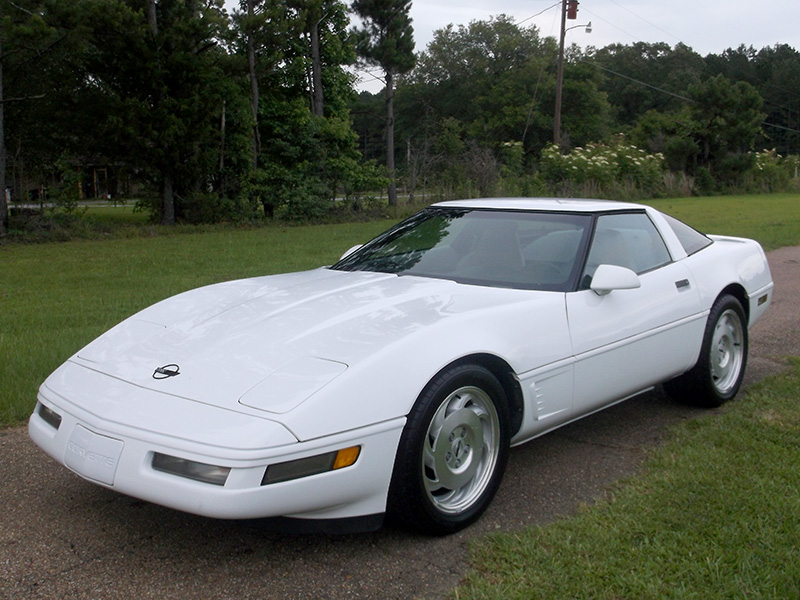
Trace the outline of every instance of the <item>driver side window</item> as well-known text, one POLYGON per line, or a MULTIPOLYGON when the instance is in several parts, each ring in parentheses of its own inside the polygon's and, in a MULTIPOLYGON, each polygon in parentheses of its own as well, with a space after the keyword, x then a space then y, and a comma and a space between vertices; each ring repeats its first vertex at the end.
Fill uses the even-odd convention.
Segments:
POLYGON ((595 232, 585 268, 581 280, 581 289, 588 289, 595 271, 600 264, 616 265, 627 268, 639 274, 655 269, 670 262, 671 258, 664 242, 653 223, 645 213, 624 213, 622 214, 602 215, 597 220, 595 232))

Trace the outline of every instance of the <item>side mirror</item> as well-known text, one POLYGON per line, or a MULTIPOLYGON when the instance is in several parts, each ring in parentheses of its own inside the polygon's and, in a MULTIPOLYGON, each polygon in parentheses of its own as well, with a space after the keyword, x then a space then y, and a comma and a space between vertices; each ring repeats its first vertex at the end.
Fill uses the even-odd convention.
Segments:
POLYGON ((615 290, 635 289, 640 287, 641 283, 638 275, 628 268, 614 265, 603 264, 598 266, 592 279, 590 287, 596 293, 601 296, 609 293, 615 290))
POLYGON ((359 249, 363 246, 361 243, 350 248, 344 253, 342 255, 339 260, 342 260, 350 255, 359 249))

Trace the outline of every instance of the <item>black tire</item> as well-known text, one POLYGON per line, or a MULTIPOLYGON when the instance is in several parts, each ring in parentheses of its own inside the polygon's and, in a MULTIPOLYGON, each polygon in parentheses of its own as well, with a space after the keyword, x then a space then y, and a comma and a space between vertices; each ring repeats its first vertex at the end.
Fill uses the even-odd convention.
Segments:
POLYGON ((680 402, 701 407, 718 407, 735 396, 741 387, 746 367, 748 351, 748 339, 747 322, 744 310, 739 300, 730 295, 723 295, 716 300, 710 312, 706 326, 699 359, 697 363, 691 370, 675 379, 665 383, 664 387, 669 395, 680 402))
POLYGON ((435 377, 422 392, 411 410, 399 443, 389 494, 387 511, 390 517, 406 526, 430 535, 443 535, 456 532, 477 520, 489 505, 500 485, 507 461, 509 448, 509 406, 502 386, 490 371, 480 366, 468 364, 450 367, 435 377))

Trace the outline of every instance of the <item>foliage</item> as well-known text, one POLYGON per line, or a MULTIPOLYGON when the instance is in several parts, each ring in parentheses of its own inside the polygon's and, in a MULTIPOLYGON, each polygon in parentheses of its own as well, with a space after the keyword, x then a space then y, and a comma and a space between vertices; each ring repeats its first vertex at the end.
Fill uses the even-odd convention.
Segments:
POLYGON ((752 149, 765 115, 761 112, 762 100, 756 89, 745 81, 732 82, 720 74, 703 82, 690 86, 687 92, 693 101, 689 109, 696 126, 694 133, 700 149, 700 165, 709 165, 724 158, 726 154, 747 152, 752 149))
MULTIPOLYGON (((541 37, 535 27, 520 27, 504 14, 485 21, 473 21, 469 25, 449 26, 435 32, 433 40, 419 56, 416 68, 404 78, 398 88, 399 129, 405 143, 407 183, 413 192, 419 181, 436 183, 432 187, 444 197, 486 195, 497 192, 530 194, 542 190, 530 175, 539 152, 551 141, 556 79, 555 66, 558 49, 554 39, 541 37), (514 158, 508 153, 514 147, 514 158)), ((570 144, 583 144, 608 137, 609 107, 598 88, 602 74, 574 46, 567 54, 564 99, 563 137, 570 144)))
POLYGON ((752 47, 739 46, 735 49, 728 49, 718 55, 709 55, 704 59, 708 76, 723 75, 731 81, 745 81, 754 86, 764 100, 763 110, 767 114, 764 122, 763 143, 769 147, 774 147, 781 154, 797 153, 800 149, 800 117, 795 106, 796 99, 800 93, 800 53, 786 44, 777 44, 772 47, 767 47, 757 50, 752 47))
POLYGON ((237 14, 240 43, 250 27, 255 27, 254 41, 259 62, 257 73, 259 91, 258 138, 263 141, 257 154, 256 168, 245 170, 241 176, 241 190, 249 205, 261 205, 262 214, 269 218, 276 216, 293 220, 315 220, 326 214, 338 196, 360 179, 363 168, 349 114, 349 107, 352 97, 352 76, 345 72, 345 65, 355 60, 354 42, 347 30, 346 8, 342 2, 330 0, 293 0, 283 9, 275 3, 259 2, 254 16, 237 14), (318 38, 319 44, 316 52, 312 41, 318 38), (324 94, 315 88, 318 82, 324 89, 324 94), (309 104, 309 95, 315 99, 309 104), (321 100, 325 106, 316 106, 321 100))
POLYGON ((777 153, 776 149, 769 150, 765 149, 760 152, 752 153, 752 168, 748 174, 747 186, 754 192, 766 193, 788 189, 793 181, 797 183, 800 164, 800 156, 794 155, 784 157, 777 153))
POLYGON ((351 10, 363 20, 362 28, 354 30, 358 54, 368 64, 379 66, 384 71, 386 107, 385 134, 386 140, 386 167, 389 180, 388 199, 391 206, 397 206, 395 162, 395 119, 394 106, 395 80, 398 75, 408 72, 415 64, 413 29, 409 14, 411 6, 411 0, 354 0, 351 10))
POLYGON ((651 110, 667 113, 679 111, 684 105, 687 87, 700 82, 703 76, 705 65, 701 56, 685 45, 680 43, 673 47, 663 42, 655 43, 637 42, 630 45, 612 44, 596 51, 594 59, 605 75, 601 88, 608 96, 609 101, 614 110, 617 128, 629 127, 643 114, 651 110))
POLYGON ((75 65, 86 50, 85 28, 80 17, 86 6, 85 0, 66 3, 55 0, 21 0, 13 2, 2 0, 0 4, 0 38, 2 42, 0 102, 0 120, 3 137, 0 141, 1 165, 9 170, 3 173, 3 181, 10 189, 11 199, 17 201, 35 200, 28 191, 46 189, 57 169, 56 164, 64 156, 78 152, 78 135, 83 121, 76 113, 73 91, 81 87, 83 74, 75 65))
POLYGON ((602 196, 611 196, 621 183, 637 191, 640 197, 657 197, 664 168, 664 156, 660 154, 649 154, 643 150, 627 142, 621 137, 616 137, 610 145, 600 144, 590 144, 583 148, 577 148, 567 154, 562 154, 558 146, 552 145, 544 149, 539 165, 539 174, 554 189, 562 189, 566 186, 573 191, 584 189, 592 190, 593 195, 602 196))
MULTIPOLYGON (((486 21, 474 21, 468 25, 451 26, 435 31, 433 40, 419 56, 418 65, 398 89, 398 103, 402 108, 400 120, 405 135, 418 139, 431 129, 431 124, 454 118, 463 126, 463 136, 475 140, 479 145, 497 150, 500 144, 512 140, 521 141, 527 155, 536 155, 552 138, 552 116, 554 107, 557 46, 552 38, 541 38, 536 27, 520 27, 509 17, 502 15, 486 21)), ((572 48, 565 67, 564 101, 564 129, 573 143, 583 144, 603 138, 608 132, 609 105, 598 89, 600 74, 577 49, 572 48)))
POLYGON ((686 93, 691 102, 675 113, 663 113, 651 110, 641 116, 632 132, 632 140, 651 151, 664 153, 668 168, 694 177, 701 192, 712 193, 722 189, 735 189, 746 185, 748 174, 754 166, 751 152, 760 134, 764 115, 760 112, 762 101, 756 89, 746 82, 732 82, 720 74, 688 87, 686 93))
POLYGON ((654 110, 650 110, 640 117, 631 133, 631 139, 633 143, 654 153, 660 153, 664 155, 667 168, 672 171, 690 173, 694 171, 697 161, 699 150, 694 139, 694 121, 689 113, 688 106, 676 113, 664 113, 654 110))
POLYGON ((55 202, 56 211, 70 215, 75 213, 79 205, 80 196, 81 174, 79 170, 64 160, 59 160, 57 164, 59 173, 58 184, 50 194, 50 199, 55 202))
POLYGON ((364 21, 363 27, 355 31, 358 54, 369 63, 380 66, 387 74, 396 75, 409 71, 415 65, 413 31, 409 14, 411 4, 411 0, 353 0, 352 11, 364 21))
POLYGON ((107 160, 125 162, 139 171, 161 195, 160 216, 162 222, 171 223, 181 216, 182 207, 174 198, 186 197, 211 185, 210 176, 219 162, 219 126, 226 95, 232 89, 225 71, 226 59, 219 47, 226 25, 220 2, 197 0, 162 0, 152 5, 152 19, 136 0, 90 0, 86 18, 91 27, 91 49, 84 64, 85 76, 93 85, 81 88, 78 99, 93 107, 96 137, 93 142, 107 160))
MULTIPOLYGON (((365 19, 359 28, 350 30, 348 4, 342 0, 242 0, 230 15, 222 0, 0 0, 0 138, 0 162, 13 202, 62 198, 63 174, 83 173, 80 201, 107 190, 115 198, 137 198, 154 220, 191 222, 238 221, 275 217, 318 218, 345 205, 360 207, 365 196, 378 197, 388 188, 393 203, 395 182, 405 185, 409 200, 490 194, 607 193, 626 198, 642 195, 635 177, 620 177, 611 191, 600 172, 573 189, 539 177, 553 165, 537 165, 552 136, 556 75, 557 41, 504 15, 436 30, 430 44, 415 56, 408 0, 358 0, 352 8, 365 19), (379 94, 355 94, 350 67, 358 58, 382 68, 393 84, 379 94), (95 191, 90 183, 95 169, 103 172, 103 185, 95 191)), ((683 44, 639 43, 584 50, 567 47, 562 108, 562 151, 614 143, 612 132, 625 132, 636 146, 665 158, 664 184, 652 188, 716 193, 733 190, 792 189, 799 181, 791 169, 758 163, 755 148, 773 148, 781 156, 800 155, 800 114, 792 107, 800 89, 800 53, 785 44, 758 50, 744 46, 704 58, 683 44)), ((0 234, 6 213, 0 201, 0 234)))

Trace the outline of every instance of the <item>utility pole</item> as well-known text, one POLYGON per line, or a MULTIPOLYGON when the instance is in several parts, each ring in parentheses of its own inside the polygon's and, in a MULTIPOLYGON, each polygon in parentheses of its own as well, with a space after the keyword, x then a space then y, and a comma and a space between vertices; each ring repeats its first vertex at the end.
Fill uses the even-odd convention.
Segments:
POLYGON ((577 25, 567 28, 566 23, 567 19, 574 20, 577 18, 578 0, 562 0, 562 4, 558 60, 557 67, 557 77, 556 98, 554 116, 554 133, 553 140, 555 144, 560 146, 561 142, 561 115, 562 111, 563 77, 564 49, 566 32, 573 28, 584 27, 587 33, 591 33, 592 30, 591 21, 586 25, 577 25))
POLYGON ((554 134, 553 141, 555 145, 560 145, 561 139, 561 115, 563 84, 563 74, 564 48, 566 28, 567 5, 570 0, 562 0, 560 27, 559 54, 558 55, 557 72, 556 95, 554 119, 554 134))

